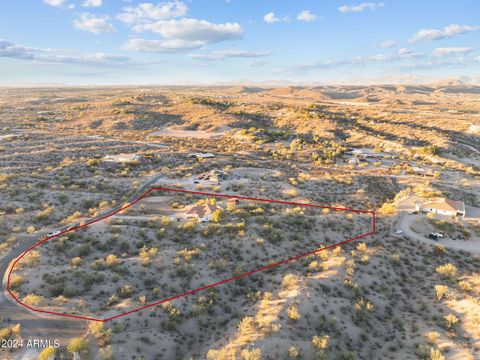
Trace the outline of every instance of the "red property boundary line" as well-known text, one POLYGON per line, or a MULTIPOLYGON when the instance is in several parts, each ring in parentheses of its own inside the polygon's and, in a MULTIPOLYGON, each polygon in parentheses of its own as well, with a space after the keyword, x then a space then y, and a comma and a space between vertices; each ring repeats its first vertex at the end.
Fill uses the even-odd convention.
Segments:
POLYGON ((134 201, 107 215, 48 237, 38 242, 26 250, 13 262, 8 273, 7 284, 7 290, 11 297, 20 305, 32 311, 45 314, 54 315, 89 321, 106 322, 149 308, 211 288, 216 286, 234 281, 260 272, 269 269, 309 256, 325 250, 355 241, 376 234, 376 215, 374 211, 328 206, 310 204, 268 199, 244 197, 242 196, 213 193, 158 187, 152 187, 134 201), (224 198, 267 203, 271 203, 333 210, 338 211, 345 211, 368 214, 372 216, 371 228, 370 232, 337 243, 302 254, 274 263, 216 282, 212 283, 196 289, 151 303, 146 305, 117 315, 102 319, 72 314, 56 312, 34 308, 20 301, 10 289, 11 275, 18 262, 28 253, 40 245, 51 239, 76 230, 82 228, 87 227, 114 215, 132 206, 146 197, 153 191, 162 191, 224 198))

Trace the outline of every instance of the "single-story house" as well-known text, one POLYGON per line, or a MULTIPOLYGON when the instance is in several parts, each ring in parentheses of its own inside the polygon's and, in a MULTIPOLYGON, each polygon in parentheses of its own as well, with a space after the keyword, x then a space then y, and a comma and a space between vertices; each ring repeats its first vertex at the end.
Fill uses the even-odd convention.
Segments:
POLYGON ((141 160, 141 156, 136 154, 119 154, 117 155, 108 155, 103 158, 104 161, 116 162, 119 163, 126 163, 139 161, 141 160))
POLYGON ((462 216, 464 217, 466 213, 465 208, 465 204, 460 201, 456 201, 444 198, 440 198, 434 200, 425 202, 422 204, 420 203, 416 203, 416 210, 419 211, 425 211, 425 212, 438 214, 450 216, 462 216))
POLYGON ((208 204, 199 205, 197 204, 193 204, 195 205, 188 206, 185 210, 185 214, 187 218, 192 218, 196 219, 200 222, 208 222, 212 220, 212 214, 217 210, 222 210, 222 208, 216 205, 208 204))
POLYGON ((202 159, 209 158, 214 158, 215 156, 214 154, 210 153, 191 153, 186 156, 189 158, 204 158, 202 159))

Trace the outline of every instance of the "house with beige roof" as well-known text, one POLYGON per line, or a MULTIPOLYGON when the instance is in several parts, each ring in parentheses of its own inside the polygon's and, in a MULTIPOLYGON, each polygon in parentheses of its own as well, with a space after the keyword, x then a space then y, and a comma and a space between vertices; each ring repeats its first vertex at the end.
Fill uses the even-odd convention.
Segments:
POLYGON ((196 219, 200 222, 208 222, 212 220, 213 213, 217 210, 222 210, 222 208, 216 205, 208 204, 203 204, 201 205, 195 204, 189 206, 185 208, 184 213, 187 218, 192 218, 196 219))
POLYGON ((113 155, 108 155, 103 158, 104 161, 106 161, 118 163, 127 163, 136 162, 141 160, 141 156, 136 154, 129 154, 121 153, 123 154, 113 155))
POLYGON ((466 213, 465 208, 465 204, 460 201, 456 201, 444 198, 437 199, 425 202, 423 204, 417 203, 416 208, 417 211, 425 211, 425 212, 438 214, 450 216, 460 216, 464 217, 466 213))

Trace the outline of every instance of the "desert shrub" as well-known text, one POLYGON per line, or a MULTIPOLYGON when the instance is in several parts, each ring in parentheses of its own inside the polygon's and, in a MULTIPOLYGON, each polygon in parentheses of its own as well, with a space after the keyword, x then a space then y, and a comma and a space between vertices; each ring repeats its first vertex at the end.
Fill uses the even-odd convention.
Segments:
POLYGON ((218 272, 220 272, 225 271, 228 264, 226 260, 222 258, 214 260, 213 259, 210 263, 209 261, 209 267, 216 270, 218 272))
POLYGON ((30 266, 32 267, 38 265, 40 261, 41 256, 38 250, 33 250, 29 252, 22 258, 21 263, 22 265, 26 266, 30 266))
POLYGON ((295 346, 291 346, 288 350, 288 352, 290 359, 297 359, 299 355, 299 351, 298 350, 295 346))
POLYGON ((445 360, 445 358, 438 349, 431 347, 430 347, 423 345, 419 345, 418 348, 418 355, 419 359, 424 360, 445 360))
POLYGON ((120 288, 119 288, 117 292, 118 292, 119 296, 123 298, 127 298, 131 297, 134 291, 134 287, 131 285, 127 284, 120 288))
POLYGON ((88 350, 88 341, 83 338, 80 337, 76 338, 72 338, 68 343, 67 348, 68 352, 72 353, 81 353, 79 354, 86 353, 88 350))
POLYGON ((282 288, 285 289, 291 289, 298 285, 299 280, 298 277, 292 274, 288 274, 284 276, 282 280, 282 288))
POLYGON ((433 348, 431 348, 430 351, 430 356, 429 360, 445 360, 445 357, 441 354, 440 350, 433 348))
POLYGON ((220 209, 216 209, 212 214, 212 220, 214 223, 218 223, 225 217, 225 213, 224 210, 220 209))
POLYGON ((261 350, 257 348, 252 350, 244 349, 241 351, 241 355, 243 360, 260 360, 261 358, 261 350))
POLYGON ((13 289, 19 287, 23 281, 23 277, 21 275, 13 274, 10 279, 10 287, 13 289))
POLYGON ((472 284, 466 281, 460 281, 458 284, 461 291, 465 293, 469 293, 473 288, 472 284))
POLYGON ((184 249, 176 252, 187 262, 190 262, 193 258, 197 258, 200 255, 201 251, 201 250, 197 248, 192 248, 194 249, 184 249))
POLYGON ((456 275, 457 271, 457 270, 456 266, 450 263, 449 263, 439 266, 435 269, 437 273, 446 278, 452 278, 456 275))
POLYGON ((77 267, 82 263, 82 259, 79 257, 75 257, 73 258, 72 258, 70 262, 70 266, 73 268, 77 267))
POLYGON ((152 248, 148 249, 147 247, 143 247, 140 251, 139 253, 141 264, 144 266, 149 266, 152 260, 156 255, 158 251, 158 249, 156 248, 152 248))
POLYGON ((112 294, 107 300, 106 304, 107 306, 111 306, 117 303, 118 301, 118 296, 114 294, 112 294))
POLYGON ((118 263, 118 259, 116 255, 110 254, 105 258, 105 264, 109 267, 111 268, 117 265, 118 263))
POLYGON ((206 355, 207 360, 228 360, 230 357, 231 359, 231 354, 229 354, 228 350, 224 349, 217 350, 215 349, 209 349, 206 355))
POLYGON ((364 299, 359 299, 354 305, 354 314, 353 318, 354 322, 358 324, 360 322, 364 320, 367 314, 373 311, 373 304, 368 301, 364 299))
POLYGON ((235 212, 233 211, 237 210, 237 206, 235 202, 236 201, 229 201, 227 204, 227 211, 231 212, 235 212))
POLYGON ((85 243, 85 244, 78 245, 76 249, 78 256, 83 257, 85 257, 90 254, 91 250, 91 247, 89 243, 85 243))
POLYGON ((367 246, 366 244, 362 242, 363 243, 359 243, 357 246, 357 250, 363 252, 365 252, 367 250, 367 246))
POLYGON ((66 218, 65 223, 72 223, 74 222, 83 216, 81 212, 80 211, 76 211, 75 213, 66 218))
POLYGON ((329 337, 328 335, 325 335, 321 336, 314 336, 312 339, 312 344, 316 350, 317 349, 326 350, 328 347, 329 337))
POLYGON ((396 214, 396 209, 394 205, 390 203, 384 203, 380 209, 378 211, 380 215, 387 216, 391 216, 396 214))
POLYGON ((442 254, 446 252, 446 250, 444 246, 440 244, 435 244, 434 247, 434 251, 438 254, 442 254))
POLYGON ((57 350, 53 347, 47 347, 39 354, 38 359, 39 360, 50 360, 50 359, 55 357, 56 351, 57 350))
POLYGON ((53 207, 45 206, 43 210, 39 211, 36 215, 36 219, 39 220, 44 220, 50 217, 54 210, 54 208, 53 207))
POLYGON ((26 304, 26 305, 35 306, 39 305, 43 300, 43 297, 32 293, 27 295, 23 298, 22 302, 26 304))
POLYGON ((329 337, 328 335, 327 335, 320 336, 314 336, 312 339, 312 344, 314 347, 314 356, 315 360, 326 360, 330 359, 330 357, 328 353, 328 347, 329 337))
POLYGON ((436 342, 440 336, 440 334, 438 332, 434 331, 429 331, 431 332, 427 332, 425 335, 426 338, 428 343, 432 344, 436 342))
POLYGON ((91 333, 97 338, 99 338, 101 335, 102 337, 103 327, 103 322, 91 322, 88 327, 91 333))
POLYGON ((293 188, 285 190, 284 191, 285 195, 286 195, 293 198, 298 196, 298 190, 297 190, 293 188))
POLYGON ((444 324, 447 330, 453 330, 454 328, 457 324, 459 320, 454 314, 448 314, 443 317, 444 321, 444 324))
POLYGON ((301 316, 296 305, 292 304, 288 307, 287 314, 288 318, 293 321, 297 321, 299 320, 301 316))
POLYGON ((0 329, 0 340, 7 340, 16 337, 20 335, 21 327, 21 325, 20 324, 16 324, 11 326, 0 329))
POLYGON ((445 285, 435 285, 436 297, 437 301, 439 301, 443 298, 448 294, 448 287, 445 285))
POLYGON ((112 345, 107 345, 105 348, 99 349, 100 356, 102 359, 103 360, 109 360, 113 359, 113 350, 111 346, 112 345))
POLYGON ((237 328, 240 335, 247 335, 252 333, 256 331, 256 329, 255 322, 253 317, 244 317, 240 322, 237 328))

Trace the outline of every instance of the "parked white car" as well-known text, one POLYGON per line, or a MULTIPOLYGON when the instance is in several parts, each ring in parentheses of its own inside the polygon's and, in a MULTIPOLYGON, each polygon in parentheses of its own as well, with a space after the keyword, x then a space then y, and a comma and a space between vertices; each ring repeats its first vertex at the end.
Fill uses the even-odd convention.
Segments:
POLYGON ((49 237, 55 236, 61 233, 61 231, 53 231, 49 233, 47 233, 48 238, 49 237))

